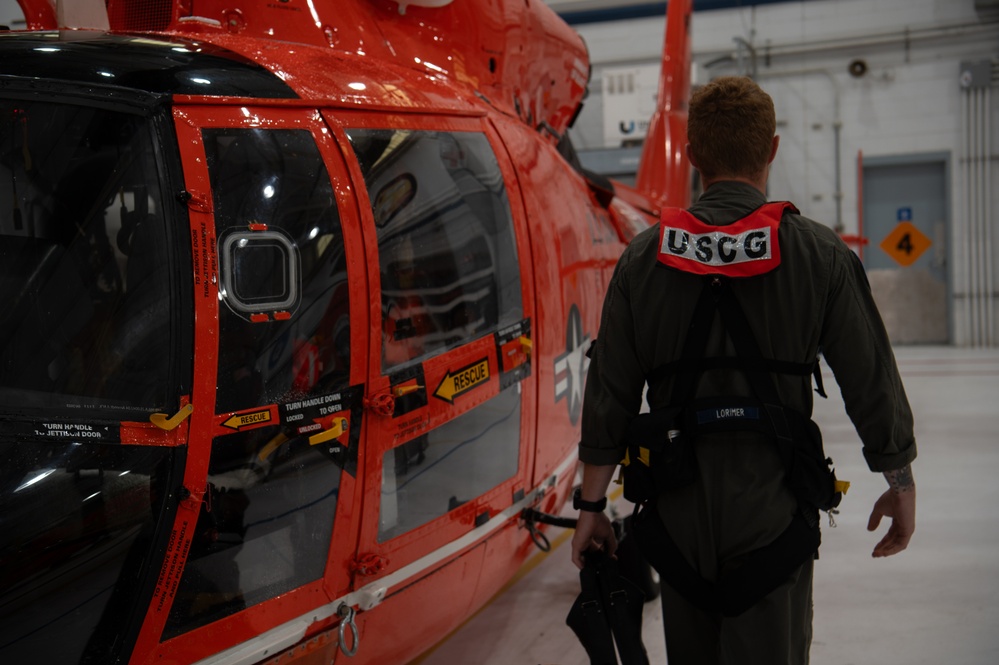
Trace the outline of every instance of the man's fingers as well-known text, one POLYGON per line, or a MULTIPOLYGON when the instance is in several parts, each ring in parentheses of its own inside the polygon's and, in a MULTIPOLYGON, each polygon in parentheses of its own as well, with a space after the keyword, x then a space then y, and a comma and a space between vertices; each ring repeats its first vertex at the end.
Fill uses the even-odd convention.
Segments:
POLYGON ((871 555, 876 558, 887 556, 890 554, 891 547, 890 542, 892 538, 889 533, 875 547, 871 555))
POLYGON ((617 541, 612 532, 605 535, 594 534, 590 536, 577 532, 572 541, 572 560, 578 569, 583 569, 585 558, 587 551, 604 551, 609 558, 614 558, 615 552, 617 548, 617 541))
POLYGON ((877 546, 872 554, 873 557, 878 558, 889 557, 902 551, 906 548, 900 545, 896 542, 892 541, 892 542, 880 544, 877 546))
POLYGON ((868 531, 873 531, 877 529, 880 524, 883 515, 875 509, 870 515, 869 520, 867 527, 868 531))
POLYGON ((872 554, 876 558, 890 556, 906 550, 912 534, 905 535, 893 526, 882 540, 876 546, 872 554))

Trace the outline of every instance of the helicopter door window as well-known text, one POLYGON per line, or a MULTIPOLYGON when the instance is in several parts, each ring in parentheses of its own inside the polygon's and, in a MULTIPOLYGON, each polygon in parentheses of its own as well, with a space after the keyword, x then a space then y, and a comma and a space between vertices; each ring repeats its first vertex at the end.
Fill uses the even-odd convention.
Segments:
POLYGON ((341 224, 330 178, 312 134, 306 129, 203 129, 219 244, 220 299, 219 317, 220 333, 216 411, 226 413, 263 405, 292 401, 311 394, 327 394, 346 387, 349 371, 350 348, 347 267, 341 224))
MULTIPOLYGON (((219 250, 220 293, 217 410, 221 415, 274 403, 282 406, 348 392, 350 345, 347 267, 341 224, 330 178, 310 130, 220 128, 203 130, 219 250)), ((186 564, 163 637, 177 636, 321 579, 328 559, 343 463, 327 446, 313 445, 286 423, 217 436, 212 443, 206 499, 201 508, 186 564)))
POLYGON ((514 384, 492 399, 433 430, 385 453, 383 460, 382 492, 378 540, 384 542, 444 515, 469 500, 480 496, 514 475, 517 471, 521 392, 519 384, 514 384))
MULTIPOLYGON (((405 372, 418 364, 523 321, 520 270, 510 205, 498 161, 484 133, 471 131, 352 129, 346 131, 364 176, 378 238, 382 320, 382 372, 405 372)), ((378 541, 383 542, 422 526, 493 489, 517 474, 521 418, 521 388, 515 382, 492 398, 385 453, 382 462, 382 487, 378 541)))
POLYGON ((324 452, 324 446, 311 446, 305 437, 290 438, 280 427, 268 427, 216 438, 212 445, 206 497, 197 522, 187 562, 164 632, 165 640, 213 622, 322 578, 330 545, 340 483, 340 470, 324 452))
POLYGON ((351 129, 346 132, 362 169, 377 230, 381 284, 382 336, 382 368, 384 372, 409 365, 495 331, 523 318, 520 273, 510 206, 498 162, 484 134, 475 132, 351 129))

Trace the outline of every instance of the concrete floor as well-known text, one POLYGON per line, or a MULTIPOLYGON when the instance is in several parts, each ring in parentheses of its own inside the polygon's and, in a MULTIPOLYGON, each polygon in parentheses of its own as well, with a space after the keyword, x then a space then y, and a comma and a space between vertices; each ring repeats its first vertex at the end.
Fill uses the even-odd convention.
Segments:
MULTIPOLYGON (((874 560, 869 554, 880 537, 865 530, 870 508, 886 486, 882 477, 867 470, 854 429, 847 418, 830 371, 824 367, 829 400, 816 399, 815 418, 823 429, 827 454, 835 459, 838 478, 853 482, 836 518, 837 528, 824 527, 821 560, 816 564, 814 638, 811 653, 811 665, 943 665, 993 665, 999 662, 999 368, 999 350, 956 349, 949 347, 898 347, 896 354, 915 417, 919 455, 913 467, 918 492, 916 533, 908 550, 891 558, 874 560)), ((421 665, 588 665, 585 653, 563 621, 579 589, 577 572, 570 560, 567 531, 552 530, 553 551, 530 558, 512 584, 460 629, 415 662, 421 665)), ((666 663, 659 602, 645 604, 644 641, 653 664, 666 663)), ((631 505, 617 499, 622 511, 631 505)))

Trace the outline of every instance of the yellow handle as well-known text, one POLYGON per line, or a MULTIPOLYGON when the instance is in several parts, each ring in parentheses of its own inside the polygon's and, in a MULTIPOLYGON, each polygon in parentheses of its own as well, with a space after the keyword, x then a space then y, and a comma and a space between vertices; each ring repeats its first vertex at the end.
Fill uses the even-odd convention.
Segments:
POLYGON ((151 423, 166 431, 171 431, 177 427, 188 417, 193 413, 193 404, 189 403, 180 409, 177 413, 172 416, 162 413, 154 413, 150 415, 149 419, 151 423))
POLYGON ((288 436, 282 433, 279 433, 270 440, 258 454, 258 458, 260 462, 264 462, 274 452, 282 445, 289 440, 288 436))
POLYGON ((337 438, 347 431, 349 426, 346 418, 337 418, 334 422, 330 429, 318 433, 309 437, 309 445, 317 445, 337 438))
POLYGON ((392 392, 395 397, 401 397, 407 394, 421 390, 425 387, 423 385, 403 385, 397 386, 392 389, 392 392))

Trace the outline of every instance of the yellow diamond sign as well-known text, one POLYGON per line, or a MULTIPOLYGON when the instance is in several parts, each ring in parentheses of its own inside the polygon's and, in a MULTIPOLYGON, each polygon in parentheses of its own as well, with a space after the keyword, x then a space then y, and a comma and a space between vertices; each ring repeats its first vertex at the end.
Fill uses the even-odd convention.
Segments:
POLYGON ((931 240, 909 221, 898 223, 889 235, 880 243, 880 247, 890 256, 902 266, 908 266, 915 262, 932 244, 931 240))

